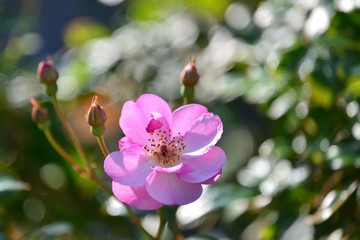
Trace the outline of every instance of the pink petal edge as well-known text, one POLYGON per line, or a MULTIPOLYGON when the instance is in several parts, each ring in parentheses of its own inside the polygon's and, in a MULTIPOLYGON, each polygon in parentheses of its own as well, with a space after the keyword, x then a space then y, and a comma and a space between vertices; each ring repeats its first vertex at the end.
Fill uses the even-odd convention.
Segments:
POLYGON ((214 148, 203 155, 197 158, 191 159, 183 159, 183 163, 190 165, 193 170, 192 172, 178 173, 178 177, 183 181, 191 183, 200 183, 210 178, 219 172, 222 168, 226 162, 226 154, 220 147, 216 146, 214 148))
POLYGON ((184 137, 185 142, 187 147, 187 151, 182 157, 185 159, 189 159, 196 158, 204 154, 210 150, 214 148, 215 145, 221 137, 223 130, 223 125, 221 120, 218 116, 211 113, 205 113, 198 119, 194 123, 184 137))
POLYGON ((213 184, 219 180, 219 179, 222 175, 222 168, 219 172, 212 177, 205 181, 200 184, 206 184, 208 185, 213 184))
POLYGON ((115 196, 118 200, 136 208, 140 210, 154 210, 162 207, 164 205, 163 204, 157 201, 150 196, 146 190, 145 186, 134 187, 130 187, 122 185, 114 181, 113 181, 112 185, 112 189, 115 196))
POLYGON ((106 158, 104 164, 104 169, 107 175, 111 177, 115 181, 121 184, 134 187, 144 185, 148 176, 152 172, 151 167, 154 165, 152 161, 144 155, 140 154, 135 151, 117 151, 109 154, 106 158))
POLYGON ((207 108, 201 105, 197 104, 191 104, 180 107, 173 112, 172 117, 172 127, 173 133, 182 135, 186 134, 186 133, 195 121, 203 115, 203 114, 208 112, 207 108))
POLYGON ((139 97, 136 102, 131 101, 127 101, 123 106, 119 123, 122 130, 126 136, 130 138, 135 142, 141 145, 146 145, 149 134, 146 131, 147 124, 153 113, 155 112, 164 117, 166 121, 170 124, 171 123, 172 113, 170 108, 166 101, 159 97, 155 95, 151 94, 144 94, 139 97))
POLYGON ((153 171, 149 176, 146 184, 146 188, 151 197, 158 201, 168 205, 182 205, 190 203, 196 200, 200 197, 202 192, 202 188, 201 184, 197 184, 189 183, 182 181, 178 178, 176 174, 172 173, 166 173, 157 171, 153 171))
POLYGON ((163 125, 164 124, 160 121, 156 119, 152 116, 151 117, 148 122, 145 129, 146 129, 147 132, 150 133, 155 130, 160 129, 163 125))
POLYGON ((191 172, 195 171, 194 170, 191 166, 183 163, 181 163, 175 166, 169 167, 165 168, 167 167, 156 166, 152 167, 152 170, 155 171, 166 173, 172 173, 185 174, 191 172))
POLYGON ((129 138, 125 136, 126 137, 121 138, 119 142, 119 149, 123 151, 128 150, 126 151, 134 150, 138 150, 135 148, 142 148, 142 146, 137 143, 136 143, 129 138))

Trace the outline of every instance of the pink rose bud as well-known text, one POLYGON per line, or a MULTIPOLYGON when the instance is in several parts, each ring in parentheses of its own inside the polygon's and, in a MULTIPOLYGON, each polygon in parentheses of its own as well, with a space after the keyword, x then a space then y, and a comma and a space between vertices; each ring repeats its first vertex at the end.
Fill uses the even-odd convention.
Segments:
POLYGON ((180 80, 185 87, 191 87, 195 86, 198 81, 200 77, 198 74, 195 64, 195 57, 191 58, 189 63, 185 66, 180 75, 180 80))
POLYGON ((58 72, 56 68, 55 68, 51 59, 47 59, 49 60, 45 60, 39 63, 37 73, 37 77, 40 82, 44 84, 51 84, 56 82, 58 78, 58 72))
POLYGON ((30 102, 33 106, 33 108, 31 114, 33 121, 38 124, 40 123, 44 123, 48 121, 48 113, 47 109, 41 107, 39 103, 38 103, 36 99, 32 98, 30 98, 30 102))
POLYGON ((99 105, 97 100, 97 96, 94 96, 90 107, 85 117, 86 117, 89 125, 93 127, 99 127, 104 126, 107 119, 106 114, 103 108, 99 105))

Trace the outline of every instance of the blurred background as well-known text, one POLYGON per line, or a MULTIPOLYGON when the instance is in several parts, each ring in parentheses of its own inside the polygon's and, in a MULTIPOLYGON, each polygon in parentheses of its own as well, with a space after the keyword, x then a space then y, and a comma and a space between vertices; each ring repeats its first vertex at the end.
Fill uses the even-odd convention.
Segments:
MULTIPOLYGON (((108 115, 105 138, 110 151, 115 151, 122 135, 118 122, 123 102, 133 100, 143 93, 154 93, 167 100, 173 109, 181 105, 179 74, 191 56, 195 56, 200 79, 196 89, 194 102, 202 104, 221 117, 224 124, 224 132, 219 144, 225 151, 228 159, 221 178, 216 184, 205 188, 203 196, 194 203, 179 207, 176 217, 186 239, 242 239, 325 240, 360 239, 359 183, 360 169, 360 120, 359 107, 360 85, 360 0, 216 0, 61 0, 0 0, 0 239, 146 239, 129 221, 121 204, 94 184, 82 178, 53 150, 43 134, 31 120, 29 98, 34 97, 45 107, 49 109, 52 131, 56 138, 71 154, 75 153, 57 117, 49 99, 36 79, 37 63, 51 55, 60 75, 58 97, 68 118, 91 159, 98 167, 98 172, 110 185, 110 180, 103 172, 102 166, 104 158, 89 130, 84 116, 93 95, 97 94, 108 115)), ((149 231, 156 231, 157 217, 155 212, 136 211, 149 231)), ((167 214, 175 213, 175 207, 165 207, 167 214)), ((171 232, 168 228, 164 239, 172 239, 171 232)))

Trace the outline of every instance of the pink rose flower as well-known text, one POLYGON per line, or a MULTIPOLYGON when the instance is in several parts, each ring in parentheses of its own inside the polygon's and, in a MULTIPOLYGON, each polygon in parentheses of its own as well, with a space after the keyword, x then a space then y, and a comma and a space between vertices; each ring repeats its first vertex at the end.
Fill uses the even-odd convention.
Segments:
POLYGON ((150 94, 144 94, 135 102, 129 101, 124 104, 120 120, 120 126, 126 136, 121 139, 119 143, 120 151, 112 152, 106 157, 104 165, 105 172, 113 179, 112 189, 115 196, 122 202, 141 210, 151 210, 161 208, 164 204, 171 205, 182 205, 190 203, 198 199, 202 193, 202 184, 211 184, 217 181, 221 175, 222 168, 226 161, 226 156, 223 150, 215 145, 222 135, 223 127, 220 117, 211 113, 204 106, 196 104, 185 105, 172 112, 168 104, 160 97, 150 94))

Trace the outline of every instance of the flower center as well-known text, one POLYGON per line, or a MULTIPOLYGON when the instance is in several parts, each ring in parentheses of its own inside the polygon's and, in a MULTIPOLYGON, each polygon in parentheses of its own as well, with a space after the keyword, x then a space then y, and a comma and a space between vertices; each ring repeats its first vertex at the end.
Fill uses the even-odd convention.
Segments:
POLYGON ((159 129, 150 132, 149 144, 143 146, 143 150, 144 154, 161 165, 161 166, 168 167, 173 166, 180 161, 183 153, 186 152, 186 146, 184 141, 184 137, 179 134, 175 138, 172 134, 171 128, 167 131, 159 129))

